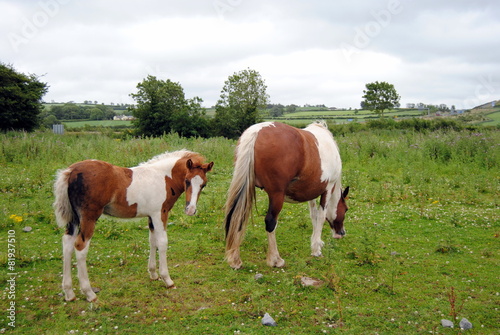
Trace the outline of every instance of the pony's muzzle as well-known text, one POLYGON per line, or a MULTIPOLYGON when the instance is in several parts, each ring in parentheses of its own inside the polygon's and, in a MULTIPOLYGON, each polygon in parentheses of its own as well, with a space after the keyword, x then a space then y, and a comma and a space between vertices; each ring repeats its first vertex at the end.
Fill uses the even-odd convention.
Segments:
POLYGON ((343 229, 339 232, 334 231, 333 234, 333 238, 339 239, 344 237, 346 234, 345 230, 343 229))
POLYGON ((185 214, 189 216, 192 216, 196 214, 196 205, 193 205, 188 202, 186 204, 185 210, 185 214))

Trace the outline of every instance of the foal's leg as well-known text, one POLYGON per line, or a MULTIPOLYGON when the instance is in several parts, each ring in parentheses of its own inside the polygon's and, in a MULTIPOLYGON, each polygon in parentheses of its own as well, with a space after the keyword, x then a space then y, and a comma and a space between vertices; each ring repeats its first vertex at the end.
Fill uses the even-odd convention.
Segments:
POLYGON ((74 246, 75 246, 75 252, 77 261, 78 275, 81 290, 86 296, 88 301, 91 302, 97 300, 97 296, 93 291, 89 281, 86 260, 92 236, 93 236, 96 222, 103 210, 98 211, 91 211, 93 215, 82 215, 80 222, 80 232, 77 234, 74 246))
POLYGON ((166 233, 164 225, 162 224, 162 220, 158 219, 156 221, 153 217, 154 230, 153 232, 155 241, 159 256, 159 273, 160 277, 165 283, 168 288, 174 288, 174 283, 170 277, 167 264, 166 257, 166 253, 168 245, 167 233, 166 233))
POLYGON ((280 257, 277 245, 275 232, 276 230, 278 217, 283 205, 284 197, 281 193, 277 195, 269 195, 269 208, 265 220, 268 239, 268 243, 267 262, 268 266, 273 267, 282 267, 285 265, 285 261, 280 257))
POLYGON ((71 301, 76 299, 75 293, 72 288, 72 279, 71 272, 72 262, 72 258, 76 236, 75 234, 72 235, 65 233, 62 238, 63 250, 63 273, 62 288, 64 292, 66 301, 71 301))
POLYGON ((158 274, 156 270, 156 254, 157 248, 156 241, 156 237, 154 233, 154 226, 150 217, 148 217, 149 229, 150 255, 149 254, 148 270, 150 274, 150 279, 155 280, 159 278, 158 274))
POLYGON ((316 205, 316 200, 312 200, 308 202, 313 228, 313 232, 311 238, 311 255, 318 257, 322 255, 321 250, 324 244, 321 237, 322 230, 326 216, 326 211, 321 204, 318 208, 316 205))
POLYGON ((88 278, 88 273, 87 269, 86 260, 90 244, 90 238, 86 242, 85 247, 81 250, 75 250, 76 255, 78 271, 78 276, 79 278, 81 291, 86 295, 88 301, 91 302, 97 300, 97 296, 93 291, 90 282, 88 278))

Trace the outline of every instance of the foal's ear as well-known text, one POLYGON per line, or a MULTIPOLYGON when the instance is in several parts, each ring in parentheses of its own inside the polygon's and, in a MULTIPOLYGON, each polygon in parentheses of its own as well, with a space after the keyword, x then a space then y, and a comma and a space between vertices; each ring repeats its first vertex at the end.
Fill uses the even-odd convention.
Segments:
POLYGON ((189 159, 186 161, 186 165, 189 170, 191 170, 193 166, 193 163, 191 159, 189 159))
POLYGON ((349 192, 349 186, 347 186, 343 192, 342 195, 343 198, 346 198, 349 192))
POLYGON ((206 173, 207 172, 208 172, 212 170, 214 163, 215 162, 210 162, 208 165, 207 163, 205 169, 204 167, 206 173))

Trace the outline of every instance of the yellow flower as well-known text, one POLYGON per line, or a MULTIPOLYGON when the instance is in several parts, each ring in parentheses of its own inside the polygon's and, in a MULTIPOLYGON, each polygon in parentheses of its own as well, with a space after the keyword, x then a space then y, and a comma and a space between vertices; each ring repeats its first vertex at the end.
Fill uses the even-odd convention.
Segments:
POLYGON ((16 223, 19 223, 23 221, 23 220, 22 216, 19 216, 15 214, 13 214, 8 217, 16 223))

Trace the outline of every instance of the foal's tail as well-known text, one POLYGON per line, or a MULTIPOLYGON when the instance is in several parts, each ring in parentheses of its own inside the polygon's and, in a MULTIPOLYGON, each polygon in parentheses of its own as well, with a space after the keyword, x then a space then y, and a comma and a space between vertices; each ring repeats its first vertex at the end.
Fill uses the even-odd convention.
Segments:
POLYGON ((58 226, 62 228, 67 227, 68 223, 72 222, 74 217, 73 209, 69 200, 68 193, 68 181, 71 171, 68 167, 68 169, 60 170, 57 172, 57 176, 54 185, 54 190, 55 200, 53 206, 55 213, 56 219, 58 226))
POLYGON ((225 207, 226 254, 226 259, 232 268, 238 268, 242 265, 239 255, 239 249, 249 217, 255 197, 254 149, 258 131, 250 131, 246 130, 243 134, 236 149, 236 158, 233 176, 228 192, 225 207))

